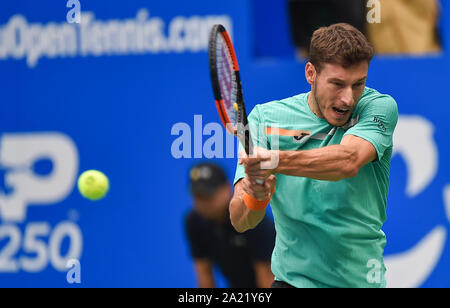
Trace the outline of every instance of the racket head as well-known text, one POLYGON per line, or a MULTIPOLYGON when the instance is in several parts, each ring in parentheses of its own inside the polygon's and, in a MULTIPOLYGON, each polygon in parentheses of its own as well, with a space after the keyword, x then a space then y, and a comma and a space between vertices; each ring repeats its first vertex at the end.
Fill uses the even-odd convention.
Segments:
POLYGON ((249 135, 244 131, 248 123, 243 96, 238 62, 234 48, 230 37, 224 26, 220 25, 214 25, 210 33, 209 42, 209 62, 211 79, 216 106, 222 122, 228 132, 236 136, 248 140, 242 140, 247 152, 249 135))

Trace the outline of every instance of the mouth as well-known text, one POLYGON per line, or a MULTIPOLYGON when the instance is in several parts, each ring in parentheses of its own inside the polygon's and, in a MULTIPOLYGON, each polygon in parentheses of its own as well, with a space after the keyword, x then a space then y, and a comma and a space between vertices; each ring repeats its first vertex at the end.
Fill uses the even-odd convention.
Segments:
POLYGON ((332 107, 332 108, 334 112, 338 118, 342 118, 349 114, 350 113, 350 109, 343 109, 335 107, 332 107))

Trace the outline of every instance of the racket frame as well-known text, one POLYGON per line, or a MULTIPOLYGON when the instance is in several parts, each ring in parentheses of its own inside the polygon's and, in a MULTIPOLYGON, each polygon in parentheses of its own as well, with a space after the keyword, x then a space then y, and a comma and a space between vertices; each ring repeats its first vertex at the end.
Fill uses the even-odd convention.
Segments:
POLYGON ((209 62, 211 79, 216 107, 222 122, 227 131, 238 138, 244 147, 246 154, 249 155, 253 153, 253 144, 250 132, 243 94, 242 86, 239 67, 234 47, 230 37, 228 33, 223 25, 218 24, 214 25, 210 33, 209 42, 209 62), (232 65, 233 69, 231 77, 236 86, 236 102, 238 109, 236 112, 236 125, 230 121, 224 102, 221 91, 218 73, 217 56, 218 35, 222 36, 224 42, 231 56, 232 65))

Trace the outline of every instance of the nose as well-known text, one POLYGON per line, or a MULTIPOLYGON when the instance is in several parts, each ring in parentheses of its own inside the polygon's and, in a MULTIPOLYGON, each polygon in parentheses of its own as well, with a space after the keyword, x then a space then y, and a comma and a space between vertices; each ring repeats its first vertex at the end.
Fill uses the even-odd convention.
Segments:
POLYGON ((353 104, 353 91, 351 87, 348 87, 343 90, 341 98, 342 103, 344 103, 346 107, 351 107, 353 104))

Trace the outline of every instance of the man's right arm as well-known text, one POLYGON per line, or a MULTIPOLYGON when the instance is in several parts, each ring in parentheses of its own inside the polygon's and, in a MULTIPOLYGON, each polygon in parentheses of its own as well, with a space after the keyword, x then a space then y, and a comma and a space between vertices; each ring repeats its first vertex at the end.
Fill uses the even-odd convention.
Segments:
POLYGON ((268 196, 275 184, 276 180, 275 176, 271 175, 265 182, 263 186, 256 183, 257 182, 246 177, 237 182, 235 186, 234 194, 229 206, 231 223, 236 230, 241 233, 254 228, 261 222, 265 215, 265 209, 258 211, 251 210, 244 204, 244 194, 247 193, 259 199, 264 200, 264 196, 268 196))

